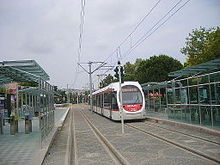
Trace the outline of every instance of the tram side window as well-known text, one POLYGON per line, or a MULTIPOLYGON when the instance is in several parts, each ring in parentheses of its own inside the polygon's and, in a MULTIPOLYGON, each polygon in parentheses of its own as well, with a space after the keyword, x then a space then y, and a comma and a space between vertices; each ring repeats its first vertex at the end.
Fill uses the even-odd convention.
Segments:
POLYGON ((100 107, 100 95, 98 95, 97 100, 97 106, 100 107))
POLYGON ((100 102, 100 107, 103 108, 103 94, 101 94, 100 97, 100 101, 99 104, 100 102))
POLYGON ((104 96, 104 108, 109 109, 110 109, 111 101, 111 97, 109 93, 105 93, 104 96))
POLYGON ((112 109, 118 109, 117 101, 116 96, 116 94, 114 92, 112 95, 112 109))
POLYGON ((93 105, 96 106, 96 96, 95 95, 92 97, 93 101, 93 105))

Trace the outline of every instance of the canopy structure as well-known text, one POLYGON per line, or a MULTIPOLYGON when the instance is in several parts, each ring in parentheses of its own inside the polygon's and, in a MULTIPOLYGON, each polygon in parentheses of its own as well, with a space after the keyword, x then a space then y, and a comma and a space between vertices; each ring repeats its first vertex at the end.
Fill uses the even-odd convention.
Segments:
POLYGON ((141 84, 142 88, 144 91, 147 90, 151 90, 156 89, 165 88, 171 85, 167 83, 169 82, 164 81, 166 82, 157 82, 159 83, 152 82, 141 84))
POLYGON ((18 61, 4 61, 0 62, 0 84, 4 84, 14 82, 22 82, 29 81, 38 82, 39 77, 40 78, 46 81, 49 80, 49 76, 35 60, 20 60, 18 61))
POLYGON ((205 63, 204 63, 190 67, 180 70, 169 73, 169 77, 186 77, 194 75, 202 74, 214 71, 216 71, 220 70, 220 58, 217 59, 213 60, 212 60, 205 63))

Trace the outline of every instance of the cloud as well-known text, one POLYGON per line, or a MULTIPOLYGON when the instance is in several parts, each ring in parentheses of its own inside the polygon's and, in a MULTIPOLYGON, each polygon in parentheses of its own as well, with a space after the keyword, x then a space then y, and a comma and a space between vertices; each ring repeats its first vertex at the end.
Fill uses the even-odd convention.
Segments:
MULTIPOLYGON (((65 87, 67 83, 73 83, 76 69, 80 18, 80 1, 66 0, 59 1, 49 0, 22 0, 16 1, 0 0, 0 60, 34 59, 48 72, 51 77, 51 82, 61 87, 65 87)), ((147 1, 145 0, 93 0, 91 1, 86 1, 86 10, 83 39, 83 46, 81 60, 83 62, 104 60, 109 56, 133 29, 141 19, 153 6, 158 0, 147 1)), ((211 27, 219 25, 220 5, 219 0, 205 1, 207 0, 192 0, 168 22, 161 28, 145 41, 129 55, 124 58, 124 62, 133 61, 137 58, 145 58, 162 53, 170 55, 184 62, 186 58, 179 51, 184 45, 185 39, 192 29, 200 26, 211 27)), ((130 40, 129 40, 121 47, 122 55, 130 45, 132 40, 133 43, 140 37, 160 18, 171 8, 176 1, 163 0, 149 17, 143 23, 137 30, 130 40)), ((76 82, 75 87, 79 88, 83 86, 87 83, 88 77, 87 73, 80 73, 76 82)), ((117 55, 115 54, 108 59, 108 63, 114 63, 117 59, 117 55)), ((94 73, 94 81, 98 80, 94 73)))

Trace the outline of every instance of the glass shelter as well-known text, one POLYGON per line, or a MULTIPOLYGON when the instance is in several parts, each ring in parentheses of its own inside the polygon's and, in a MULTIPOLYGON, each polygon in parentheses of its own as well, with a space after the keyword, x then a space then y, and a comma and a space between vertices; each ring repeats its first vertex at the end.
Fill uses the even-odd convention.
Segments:
POLYGON ((147 112, 151 112, 163 114, 165 116, 169 119, 176 120, 183 122, 219 129, 220 127, 220 59, 216 59, 208 62, 184 69, 174 72, 169 74, 170 77, 176 77, 172 80, 158 83, 150 83, 142 84, 143 89, 145 93, 146 99, 146 108, 147 112))
MULTIPOLYGON (((23 60, 21 61, 4 61, 0 62, 0 90, 1 97, 0 112, 1 121, 0 124, 2 129, 5 125, 5 121, 6 122, 10 123, 10 134, 16 134, 18 131, 19 123, 25 122, 25 133, 28 133, 32 131, 32 123, 37 124, 38 131, 40 131, 41 141, 47 136, 52 129, 54 125, 54 91, 53 87, 46 81, 50 79, 45 71, 33 60, 23 60), (29 121, 29 130, 26 129, 26 125, 29 121), (22 85, 26 83, 32 85, 22 85)), ((0 132, 4 134, 4 131, 0 132)))

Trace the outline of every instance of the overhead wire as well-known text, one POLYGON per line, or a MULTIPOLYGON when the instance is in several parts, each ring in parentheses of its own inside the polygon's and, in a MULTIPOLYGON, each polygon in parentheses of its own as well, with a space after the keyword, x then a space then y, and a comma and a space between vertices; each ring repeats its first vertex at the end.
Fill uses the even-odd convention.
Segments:
POLYGON ((78 62, 80 62, 80 58, 82 50, 82 42, 83 38, 84 26, 85 12, 85 0, 81 0, 81 5, 80 20, 80 26, 79 30, 80 28, 79 41, 78 56, 78 62))
POLYGON ((151 29, 146 32, 148 33, 146 33, 135 43, 131 49, 126 52, 123 58, 124 58, 129 54, 142 43, 154 33, 162 26, 170 19, 181 9, 191 0, 188 0, 182 5, 174 12, 170 15, 169 17, 168 15, 170 14, 182 0, 181 0, 176 4, 175 5, 175 6, 166 13, 154 26, 153 25, 151 29), (164 21, 160 24, 159 23, 163 20, 164 19, 165 19, 164 21), (168 18, 166 19, 164 18, 168 17, 168 18), (158 25, 159 24, 159 25, 160 26, 156 26, 158 25))
POLYGON ((78 47, 77 53, 78 55, 76 67, 75 75, 73 83, 74 88, 75 87, 76 81, 78 77, 79 72, 79 68, 78 64, 80 61, 81 56, 82 52, 83 36, 84 30, 85 14, 85 8, 86 2, 85 0, 81 0, 81 4, 80 19, 79 32, 78 47))
MULTIPOLYGON (((131 46, 129 50, 125 53, 124 54, 121 58, 123 59, 128 55, 142 43, 154 33, 161 27, 170 19, 180 10, 191 0, 188 0, 184 3, 176 10, 170 15, 169 14, 184 0, 179 0, 168 12, 147 31, 147 33, 146 33, 139 39, 138 40, 135 44, 131 46), (167 19, 164 18, 168 17, 167 18, 167 19)), ((118 47, 117 49, 115 49, 113 53, 111 55, 115 53, 116 53, 117 56, 118 47)), ((127 39, 129 38, 128 36, 122 43, 127 39)), ((105 72, 106 74, 109 70, 106 72, 105 72)), ((121 45, 120 43, 119 48, 121 45)), ((109 56, 107 59, 110 58, 109 56)), ((129 36, 131 34, 127 35, 129 36)), ((158 1, 157 4, 159 3, 158 1)), ((138 25, 139 27, 139 22, 138 25)))
MULTIPOLYGON (((120 47, 130 38, 131 38, 132 35, 138 28, 149 16, 158 5, 162 0, 158 0, 153 6, 150 10, 150 11, 147 12, 141 19, 134 28, 127 36, 119 45, 114 51, 110 54, 109 55, 104 61, 105 62, 116 53, 118 56, 118 48, 120 51, 120 47)), ((108 70, 104 73, 104 74, 108 72, 110 70, 112 69, 110 69, 108 70)))
POLYGON ((138 28, 146 19, 146 18, 150 17, 149 16, 158 5, 162 0, 158 0, 150 10, 150 11, 145 14, 143 18, 142 16, 142 19, 139 21, 135 27, 119 45, 105 60, 103 61, 106 62, 114 53, 118 53, 117 52, 118 47, 121 47, 128 39, 138 28))

